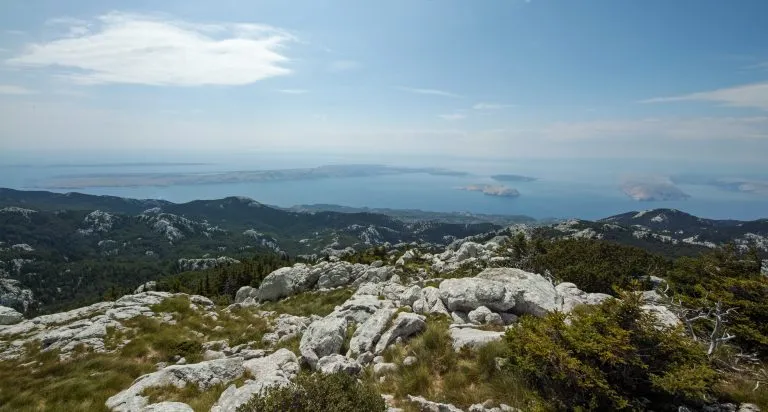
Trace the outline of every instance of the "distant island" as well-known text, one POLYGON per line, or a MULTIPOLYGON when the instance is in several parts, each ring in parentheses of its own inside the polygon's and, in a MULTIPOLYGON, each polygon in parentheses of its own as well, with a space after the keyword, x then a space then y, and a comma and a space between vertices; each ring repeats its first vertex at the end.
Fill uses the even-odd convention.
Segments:
POLYGON ((527 182, 534 181, 538 180, 538 178, 521 175, 511 174, 498 174, 496 175, 492 175, 491 178, 497 181, 504 182, 527 182))
POLYGON ((505 197, 516 197, 520 196, 519 191, 515 189, 500 185, 492 185, 478 184, 457 188, 460 190, 481 192, 486 195, 490 196, 505 197))
POLYGON ((677 187, 671 180, 663 178, 655 178, 648 180, 626 180, 621 184, 621 188, 624 193, 631 198, 638 201, 667 201, 684 200, 690 198, 690 196, 677 187))
POLYGON ((671 178, 674 183, 682 184, 703 185, 712 186, 723 190, 730 191, 747 193, 759 195, 768 195, 768 180, 758 177, 749 178, 731 177, 711 177, 696 175, 678 175, 671 178))
POLYGON ((422 168, 396 167, 381 165, 327 165, 313 168, 305 168, 270 170, 215 172, 207 173, 156 173, 94 174, 58 176, 39 182, 36 186, 40 188, 71 189, 79 189, 97 187, 127 187, 156 186, 163 187, 181 185, 207 185, 236 183, 308 180, 332 178, 363 177, 408 174, 426 174, 440 176, 466 176, 468 173, 438 168, 422 168))
POLYGON ((464 224, 483 223, 491 223, 506 226, 519 223, 525 223, 532 224, 538 221, 530 216, 520 215, 485 214, 466 212, 443 212, 427 211, 416 209, 399 209, 381 208, 353 207, 329 204, 312 204, 310 205, 298 205, 285 209, 296 212, 325 212, 356 213, 370 213, 387 215, 405 222, 412 223, 423 221, 436 221, 444 223, 464 224))

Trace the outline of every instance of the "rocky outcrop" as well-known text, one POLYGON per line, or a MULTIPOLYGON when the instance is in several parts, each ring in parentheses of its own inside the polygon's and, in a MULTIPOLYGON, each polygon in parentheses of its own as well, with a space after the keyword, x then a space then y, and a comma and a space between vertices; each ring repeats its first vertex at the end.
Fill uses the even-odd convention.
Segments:
POLYGON ((419 396, 408 395, 407 397, 410 402, 414 403, 418 407, 420 411, 425 412, 463 412, 463 410, 453 405, 449 404, 439 403, 431 401, 419 396))
POLYGON ((317 363, 317 370, 324 374, 343 373, 352 375, 356 375, 360 373, 363 367, 356 361, 339 354, 334 354, 319 359, 317 363))
POLYGON ((495 325, 504 325, 501 315, 493 312, 485 306, 481 306, 476 309, 468 313, 468 320, 473 323, 482 325, 486 324, 495 325))
POLYGON ((177 263, 181 271, 197 271, 240 263, 240 261, 226 256, 222 256, 217 258, 183 259, 185 258, 179 259, 177 263))
MULTIPOLYGON (((514 296, 515 304, 512 312, 518 315, 529 314, 537 316, 543 316, 548 312, 562 309, 562 299, 550 281, 540 275, 513 268, 490 268, 484 270, 475 277, 479 279, 503 283, 506 293, 514 296)), ((489 308, 494 309, 489 304, 489 308)))
POLYGON ((254 293, 252 289, 241 288, 235 301, 239 303, 245 301, 249 298, 253 298, 259 301, 275 300, 293 295, 313 289, 329 289, 347 285, 358 286, 366 282, 377 283, 387 281, 394 273, 394 269, 388 266, 374 267, 361 264, 353 264, 346 262, 341 261, 337 262, 321 262, 312 266, 300 263, 293 266, 279 269, 271 273, 264 279, 257 292, 254 293))
POLYGON ((23 319, 23 315, 17 311, 11 308, 3 306, 0 306, 0 325, 10 325, 20 323, 23 319))
POLYGON ((157 282, 155 281, 149 281, 139 286, 134 292, 134 294, 136 294, 151 291, 156 291, 157 289, 157 282))
POLYGON ((272 332, 266 333, 262 338, 262 342, 269 345, 274 345, 286 341, 302 334, 304 330, 308 327, 311 322, 310 318, 307 317, 295 316, 283 313, 278 316, 272 325, 272 332))
POLYGON ((205 390, 215 385, 224 384, 240 377, 244 373, 243 358, 228 358, 186 365, 174 365, 140 377, 134 381, 130 387, 111 397, 106 402, 106 407, 113 411, 127 412, 140 411, 148 404, 148 397, 141 395, 147 388, 172 386, 182 388, 189 384, 195 385, 201 390, 205 390))
POLYGON ((440 296, 447 309, 454 311, 459 311, 468 312, 482 306, 484 306, 496 311, 508 311, 514 308, 516 304, 515 295, 511 291, 507 291, 506 286, 503 282, 477 278, 460 278, 458 279, 448 279, 442 282, 439 287, 440 296))
POLYGON ((281 349, 263 358, 248 360, 242 366, 251 374, 252 378, 248 380, 241 386, 230 385, 220 396, 218 400, 211 408, 211 412, 236 412, 238 408, 248 402, 253 396, 261 394, 270 387, 289 385, 299 371, 299 366, 296 355, 286 349, 281 349))
POLYGON ((179 402, 161 402, 159 403, 151 404, 141 409, 141 412, 195 412, 189 405, 179 402))
MULTIPOLYGON (((165 292, 147 292, 124 296, 114 302, 102 302, 70 311, 36 317, 11 325, 0 326, 0 339, 14 335, 14 340, 0 350, 0 359, 13 359, 22 356, 28 343, 38 343, 41 350, 46 351, 58 349, 62 358, 68 358, 76 347, 82 346, 96 352, 105 352, 104 340, 109 327, 122 328, 122 322, 140 316, 160 316, 153 313, 149 307, 175 295, 165 292)), ((201 302, 210 300, 203 297, 191 296, 189 300, 201 302)))
POLYGON ((347 356, 354 359, 366 352, 372 352, 388 325, 396 310, 389 308, 382 308, 373 313, 371 316, 356 329, 350 341, 349 348, 347 356))
POLYGON ((440 290, 434 287, 426 287, 421 290, 418 298, 413 302, 412 306, 415 313, 424 314, 428 314, 432 313, 439 314, 443 314, 447 315, 448 311, 441 298, 441 294, 440 290))
POLYGON ((395 308, 396 306, 391 300, 385 299, 381 299, 375 296, 369 295, 360 295, 356 294, 336 308, 329 316, 334 317, 343 317, 348 321, 358 324, 362 324, 374 313, 380 309, 387 308, 395 308))
POLYGON ((555 288, 557 292, 562 298, 562 311, 569 314, 577 305, 596 305, 608 299, 612 298, 612 296, 601 293, 588 293, 581 290, 574 284, 566 282, 557 285, 555 288))
POLYGON ((308 290, 314 286, 320 275, 318 271, 312 271, 310 267, 304 264, 297 264, 292 267, 281 268, 269 274, 262 282, 258 289, 256 296, 258 301, 270 301, 294 295, 308 290))
POLYGON ((504 332, 491 331, 486 331, 465 327, 452 327, 448 330, 452 339, 452 345, 455 351, 458 351, 465 347, 476 349, 489 343, 492 342, 501 340, 504 335, 504 332))
POLYGON ((675 327, 681 324, 681 320, 667 307, 663 305, 657 305, 649 304, 641 306, 642 310, 653 315, 657 322, 657 327, 675 327))
POLYGON ((383 353, 386 348, 397 339, 400 338, 405 339, 423 331, 426 326, 425 317, 414 313, 401 312, 395 319, 392 325, 381 337, 375 347, 374 352, 376 355, 383 353))
POLYGON ((299 349, 303 361, 307 362, 311 368, 315 369, 320 358, 334 354, 338 354, 343 345, 346 334, 347 320, 343 317, 327 316, 325 318, 312 322, 306 330, 303 335, 300 342, 299 349))
POLYGON ((13 308, 25 313, 36 303, 32 291, 24 287, 21 282, 15 279, 5 278, 2 277, 2 271, 0 271, 0 305, 13 308))

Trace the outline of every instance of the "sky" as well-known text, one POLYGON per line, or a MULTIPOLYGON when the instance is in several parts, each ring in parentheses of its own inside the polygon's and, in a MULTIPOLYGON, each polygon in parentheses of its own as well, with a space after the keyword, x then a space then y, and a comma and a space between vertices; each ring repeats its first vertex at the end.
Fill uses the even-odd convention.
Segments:
POLYGON ((763 0, 724 1, 612 0, 370 0, 262 0, 258 1, 148 0, 6 0, 0 6, 0 152, 66 152, 237 151, 410 155, 441 157, 667 159, 694 162, 736 162, 760 165, 768 155, 768 4, 763 0))

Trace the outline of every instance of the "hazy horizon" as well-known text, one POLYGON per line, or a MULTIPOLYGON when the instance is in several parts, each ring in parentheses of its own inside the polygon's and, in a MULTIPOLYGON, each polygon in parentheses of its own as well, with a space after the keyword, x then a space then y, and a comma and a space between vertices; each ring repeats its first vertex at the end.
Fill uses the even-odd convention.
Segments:
POLYGON ((705 162, 759 162, 768 151, 768 54, 761 39, 768 37, 762 17, 768 13, 768 3, 754 0, 730 4, 708 0, 691 5, 657 0, 644 2, 599 0, 580 2, 529 0, 474 2, 388 2, 316 1, 243 3, 187 1, 151 2, 85 1, 74 3, 39 0, 6 4, 0 19, 0 147, 5 151, 62 151, 62 157, 81 150, 110 151, 198 150, 324 152, 348 156, 372 152, 393 155, 549 158, 670 159, 705 162))
POLYGON ((713 217, 756 217, 768 210, 768 53, 762 41, 768 34, 761 16, 768 14, 768 3, 752 0, 731 4, 708 0, 691 5, 676 2, 613 0, 567 1, 539 0, 414 2, 402 0, 360 3, 349 0, 246 3, 234 0, 146 2, 36 0, 5 5, 0 18, 0 167, 0 187, 56 189, 79 186, 100 193, 187 199, 193 195, 244 195, 286 206, 291 201, 378 207, 391 206, 540 214, 548 210, 560 216, 596 216, 605 212, 674 205, 713 217), (177 184, 161 193, 152 181, 115 182, 114 174, 207 173, 308 168, 328 165, 373 164, 414 167, 438 167, 472 174, 465 178, 404 178, 392 182, 373 179, 365 187, 335 180, 319 192, 302 183, 264 192, 269 183, 252 182, 203 187, 177 184), (481 193, 456 194, 456 187, 494 184, 507 193, 520 192, 520 199, 485 199, 481 193), (518 174, 539 178, 535 183, 493 182, 491 174, 518 174))

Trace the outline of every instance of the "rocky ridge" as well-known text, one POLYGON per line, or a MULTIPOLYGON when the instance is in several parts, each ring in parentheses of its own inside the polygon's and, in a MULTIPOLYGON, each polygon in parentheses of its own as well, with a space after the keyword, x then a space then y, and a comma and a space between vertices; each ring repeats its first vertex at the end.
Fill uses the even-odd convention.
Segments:
MULTIPOLYGON (((175 364, 158 364, 156 371, 140 376, 131 385, 107 400, 106 407, 114 411, 192 410, 188 405, 177 402, 153 402, 146 393, 154 388, 194 386, 203 392, 222 385, 226 387, 210 410, 218 412, 233 411, 269 387, 290 384, 302 366, 321 373, 342 372, 357 375, 367 368, 383 379, 401 366, 385 362, 382 356, 389 347, 407 341, 425 330, 430 317, 439 316, 450 320, 449 333, 455 350, 474 350, 502 338, 505 329, 514 327, 520 316, 543 316, 552 311, 570 313, 576 306, 597 304, 612 297, 604 294, 583 292, 573 283, 555 284, 545 276, 509 267, 487 267, 473 275, 444 279, 432 277, 424 265, 438 275, 450 275, 477 262, 503 264, 508 237, 496 236, 483 243, 470 240, 458 241, 437 255, 410 249, 392 259, 394 266, 379 261, 368 264, 353 263, 332 259, 311 265, 302 263, 276 270, 267 276, 258 287, 244 287, 237 291, 234 304, 220 309, 207 297, 154 291, 154 284, 145 284, 132 295, 126 295, 113 302, 103 302, 70 311, 23 320, 18 312, 0 311, 0 359, 17 359, 30 350, 55 351, 63 361, 78 357, 84 350, 109 354, 130 343, 130 338, 113 343, 113 332, 132 329, 131 320, 144 317, 172 326, 181 320, 176 313, 159 310, 167 300, 184 299, 192 313, 214 320, 244 311, 263 320, 269 327, 260 340, 239 344, 225 340, 213 340, 196 331, 204 340, 202 361, 191 364, 179 356, 175 364), (261 306, 309 292, 326 293, 340 288, 353 289, 352 295, 325 316, 300 316, 261 310, 261 306), (292 350, 280 346, 297 339, 299 345, 292 350)), ((681 321, 649 291, 644 309, 657 317, 659 327, 674 326, 681 321)), ((420 397, 409 396, 407 400, 423 410, 460 411, 456 406, 436 403, 420 397)), ((470 411, 515 410, 507 405, 497 406, 478 404, 471 407, 470 411)), ((402 368, 416 361, 405 359, 402 368)))

